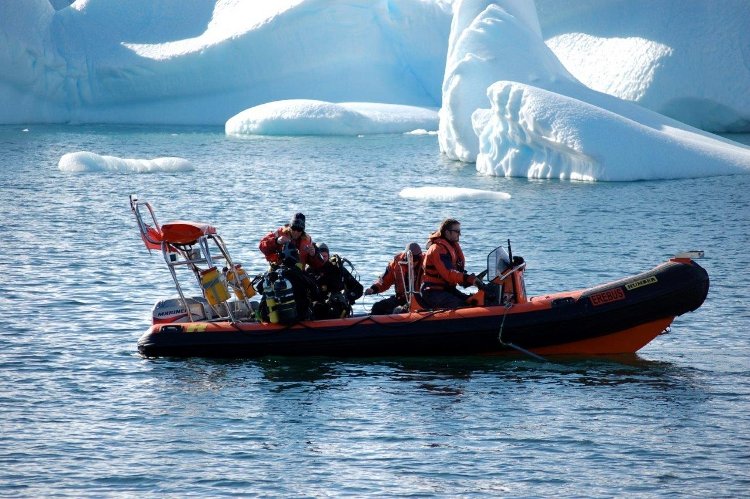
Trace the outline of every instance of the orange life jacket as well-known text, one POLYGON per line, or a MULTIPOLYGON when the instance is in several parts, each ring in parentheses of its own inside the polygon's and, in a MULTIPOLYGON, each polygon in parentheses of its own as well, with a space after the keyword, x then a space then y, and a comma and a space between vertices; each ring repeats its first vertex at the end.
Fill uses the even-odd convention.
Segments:
POLYGON ((441 237, 439 237, 431 240, 428 248, 424 255, 423 259, 424 275, 422 283, 422 290, 437 290, 455 287, 457 285, 467 286, 467 275, 464 271, 465 259, 459 243, 452 243, 441 237))
MULTIPOLYGON (((406 252, 401 252, 394 257, 392 261, 388 263, 385 271, 371 287, 376 293, 381 293, 387 290, 392 286, 395 286, 396 297, 401 300, 406 300, 406 290, 403 285, 408 281, 407 255, 406 252)), ((423 267, 420 261, 415 261, 413 270, 414 278, 414 291, 419 290, 421 285, 423 271, 423 267)))

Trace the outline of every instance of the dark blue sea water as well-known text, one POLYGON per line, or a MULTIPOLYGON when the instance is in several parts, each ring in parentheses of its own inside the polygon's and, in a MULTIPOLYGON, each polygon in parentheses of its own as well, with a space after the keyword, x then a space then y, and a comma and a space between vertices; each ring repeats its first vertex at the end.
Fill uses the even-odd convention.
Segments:
POLYGON ((0 195, 3 260, 0 273, 0 304, 4 323, 0 335, 0 496, 127 496, 413 496, 740 497, 750 491, 750 313, 747 306, 750 236, 750 175, 631 183, 579 183, 481 177, 471 167, 442 159, 434 136, 385 136, 350 138, 227 138, 219 128, 0 127, 0 195), (712 282, 705 306, 676 320, 671 331, 633 356, 539 362, 526 358, 259 359, 234 361, 145 359, 136 354, 136 339, 148 327, 152 303, 174 293, 161 257, 148 254, 138 238, 127 200, 131 192, 154 203, 160 221, 181 218, 214 223, 245 268, 259 271, 265 266, 256 246, 260 237, 299 210, 306 212, 309 233, 352 261, 366 285, 377 276, 392 254, 412 239, 422 242, 446 215, 462 220, 462 242, 470 269, 482 269, 487 252, 508 238, 528 262, 527 287, 534 294, 585 287, 651 268, 678 251, 702 248, 712 282), (126 158, 185 157, 196 170, 177 174, 65 173, 56 168, 62 154, 83 150, 126 158), (397 196, 402 187, 456 186, 508 192, 509 201, 408 201, 397 196))

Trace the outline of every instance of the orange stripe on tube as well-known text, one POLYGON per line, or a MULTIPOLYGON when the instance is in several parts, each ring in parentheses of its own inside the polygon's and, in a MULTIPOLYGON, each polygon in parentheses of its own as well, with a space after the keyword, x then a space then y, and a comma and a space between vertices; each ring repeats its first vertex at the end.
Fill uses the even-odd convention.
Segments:
POLYGON ((672 323, 675 317, 668 317, 610 334, 594 338, 566 343, 561 345, 529 349, 535 353, 541 355, 593 355, 634 353, 642 348, 656 337, 672 323))

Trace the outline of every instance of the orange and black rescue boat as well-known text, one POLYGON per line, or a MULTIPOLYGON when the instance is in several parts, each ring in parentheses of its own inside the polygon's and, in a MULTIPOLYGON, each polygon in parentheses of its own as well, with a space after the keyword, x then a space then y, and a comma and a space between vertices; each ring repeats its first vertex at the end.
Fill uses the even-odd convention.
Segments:
POLYGON ((447 310, 429 310, 422 307, 413 283, 405 283, 411 299, 409 312, 384 316, 354 315, 338 319, 300 321, 284 320, 284 310, 290 310, 282 295, 272 293, 280 284, 263 283, 262 275, 252 281, 239 264, 233 262, 223 241, 211 225, 180 221, 159 225, 150 205, 131 196, 130 204, 147 248, 160 250, 176 284, 178 297, 160 301, 154 307, 152 325, 138 341, 138 350, 145 356, 255 357, 262 356, 326 356, 351 357, 497 355, 520 352, 539 355, 596 355, 634 353, 669 328, 675 317, 697 309, 705 301, 709 286, 708 273, 693 260, 703 254, 695 251, 680 254, 646 272, 591 288, 542 296, 527 297, 523 276, 526 263, 500 246, 489 253, 483 278, 487 281, 470 299, 466 308, 447 310), (200 285, 201 295, 187 298, 177 277, 179 267, 191 271, 200 285), (270 314, 259 315, 259 300, 253 300, 257 287, 264 290, 262 298, 270 314), (145 222, 142 211, 143 206, 151 213, 152 225, 145 222), (218 269, 217 262, 223 262, 223 271, 218 269))

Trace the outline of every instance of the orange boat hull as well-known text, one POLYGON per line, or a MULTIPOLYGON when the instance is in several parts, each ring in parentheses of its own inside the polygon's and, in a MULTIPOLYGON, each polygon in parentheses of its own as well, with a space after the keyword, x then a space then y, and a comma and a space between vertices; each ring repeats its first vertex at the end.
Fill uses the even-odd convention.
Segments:
POLYGON ((327 356, 350 357, 496 355, 526 350, 541 355, 598 355, 634 353, 650 342, 667 328, 675 317, 698 308, 706 298, 710 281, 706 271, 691 260, 671 260, 647 272, 588 289, 532 298, 527 302, 507 307, 498 305, 446 310, 424 311, 386 316, 358 316, 333 320, 307 321, 290 325, 281 325, 252 322, 204 322, 155 324, 139 339, 138 350, 145 356, 256 357, 269 355, 290 356, 327 356))

